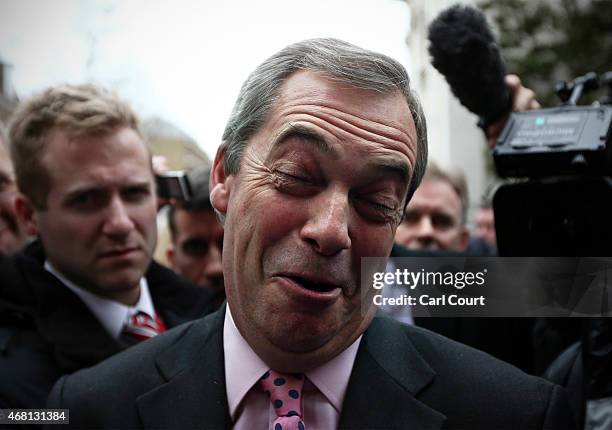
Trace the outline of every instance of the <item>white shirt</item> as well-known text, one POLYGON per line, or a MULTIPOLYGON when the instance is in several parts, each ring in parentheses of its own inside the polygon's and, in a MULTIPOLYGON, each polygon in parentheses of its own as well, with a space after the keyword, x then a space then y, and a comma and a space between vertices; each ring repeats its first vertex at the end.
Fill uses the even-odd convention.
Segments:
POLYGON ((128 306, 122 303, 105 298, 94 294, 73 283, 64 276, 47 260, 44 262, 44 268, 56 277, 67 287, 75 293, 84 303, 111 336, 117 340, 120 336, 124 325, 130 317, 139 312, 143 312, 155 319, 155 312, 153 304, 146 279, 143 276, 140 281, 140 293, 138 302, 133 306, 128 306))
MULTIPOLYGON (((234 430, 268 429, 277 417, 276 413, 267 395, 258 387, 251 389, 270 367, 261 360, 238 331, 228 305, 223 328, 224 360, 226 379, 226 388, 230 415, 234 430)), ((303 392, 303 405, 302 418, 308 430, 323 430, 334 429, 338 427, 341 410, 353 365, 361 339, 361 335, 356 341, 340 354, 321 366, 305 373, 306 379, 303 392)))

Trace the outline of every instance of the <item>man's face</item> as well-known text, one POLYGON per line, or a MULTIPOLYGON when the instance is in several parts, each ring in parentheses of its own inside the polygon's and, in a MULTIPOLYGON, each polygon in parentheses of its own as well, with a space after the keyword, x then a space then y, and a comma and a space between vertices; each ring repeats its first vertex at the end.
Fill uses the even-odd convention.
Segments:
POLYGON ((49 261, 61 272, 74 282, 99 295, 126 303, 137 301, 139 292, 138 283, 149 264, 156 240, 156 204, 150 158, 144 143, 136 131, 125 126, 107 135, 69 139, 65 133, 57 130, 51 134, 49 145, 42 161, 51 174, 51 188, 47 198, 47 210, 34 210, 34 221, 37 227, 49 261))
POLYGON ((495 248, 497 247, 496 234, 494 219, 494 212, 492 208, 480 208, 477 213, 475 219, 475 228, 474 235, 483 239, 490 245, 495 248))
POLYGON ((265 362, 281 371, 301 371, 324 363, 348 347, 368 326, 373 315, 373 308, 360 306, 360 270, 362 257, 385 257, 389 255, 416 158, 416 131, 407 103, 399 92, 384 95, 338 83, 309 71, 295 72, 284 84, 279 100, 272 110, 267 121, 250 140, 245 150, 238 173, 219 181, 222 158, 217 156, 212 179, 211 201, 216 208, 226 214, 223 262, 228 303, 240 332, 265 362))
POLYGON ((445 250, 462 251, 467 247, 469 236, 465 226, 461 223, 462 209, 462 204, 461 200, 450 184, 444 180, 432 179, 425 179, 420 185, 414 194, 407 208, 404 220, 397 230, 395 238, 396 242, 410 249, 421 250, 445 250))
POLYGON ((210 287, 221 292, 224 288, 221 258, 223 239, 223 227, 218 222, 212 209, 188 210, 177 207, 174 214, 176 233, 175 238, 167 253, 168 259, 175 271, 196 285, 210 287))
POLYGON ((0 256, 9 255, 19 250, 25 242, 27 237, 17 216, 15 209, 15 198, 17 194, 12 163, 7 149, 5 143, 0 139, 0 256))

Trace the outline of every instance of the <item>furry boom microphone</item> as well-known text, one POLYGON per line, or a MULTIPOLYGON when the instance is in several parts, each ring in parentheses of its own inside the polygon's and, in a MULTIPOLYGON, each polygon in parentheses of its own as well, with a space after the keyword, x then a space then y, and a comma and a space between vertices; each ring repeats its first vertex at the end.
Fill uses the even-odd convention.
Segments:
POLYGON ((511 111, 512 101, 505 82, 506 69, 493 35, 482 12, 468 6, 456 5, 445 10, 430 24, 428 38, 430 42, 429 52, 432 57, 432 64, 447 80, 453 93, 466 108, 481 117, 481 126, 486 127, 511 111))

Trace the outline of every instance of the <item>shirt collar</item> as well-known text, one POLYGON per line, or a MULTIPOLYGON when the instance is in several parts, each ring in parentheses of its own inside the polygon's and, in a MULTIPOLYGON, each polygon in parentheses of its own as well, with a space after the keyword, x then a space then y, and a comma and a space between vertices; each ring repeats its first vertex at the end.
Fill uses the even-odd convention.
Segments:
POLYGON ((348 385, 353 366, 362 337, 360 335, 352 344, 341 353, 323 365, 306 372, 306 377, 312 382, 334 407, 338 413, 340 413, 348 385))
POLYGON ((234 421, 236 411, 239 405, 242 400, 253 386, 269 368, 257 355, 242 336, 238 330, 233 319, 229 306, 226 306, 226 311, 223 330, 224 355, 226 380, 226 388, 230 415, 234 421))
POLYGON ((140 282, 140 293, 138 302, 133 306, 128 306, 122 303, 99 296, 77 285, 68 279, 61 273, 46 259, 43 267, 52 274, 79 297, 113 338, 118 339, 125 324, 129 317, 139 312, 143 312, 155 319, 155 311, 146 279, 147 278, 141 277, 140 282))
MULTIPOLYGON (((255 384, 270 367, 262 361, 239 332, 233 319, 229 306, 227 306, 223 330, 224 358, 226 381, 226 387, 230 416, 234 420, 237 409, 243 399, 255 384)), ((328 400, 340 414, 353 365, 362 336, 356 340, 340 354, 321 366, 305 373, 306 376, 328 400)))

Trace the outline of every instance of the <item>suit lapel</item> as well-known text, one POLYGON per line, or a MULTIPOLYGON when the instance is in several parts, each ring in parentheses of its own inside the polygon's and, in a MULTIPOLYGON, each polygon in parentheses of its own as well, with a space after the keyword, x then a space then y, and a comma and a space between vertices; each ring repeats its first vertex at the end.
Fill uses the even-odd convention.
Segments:
MULTIPOLYGON (((374 428, 397 429, 440 429, 445 421, 444 415, 419 401, 416 396, 435 378, 435 373, 412 345, 401 325, 382 318, 375 318, 363 337, 352 372, 340 419, 339 429, 370 429, 374 428)), ((225 306, 221 310, 198 322, 179 340, 172 347, 160 354, 156 361, 157 368, 166 382, 137 398, 137 406, 145 429, 186 428, 227 429, 231 425, 225 383, 223 344, 223 324, 225 312, 225 306), (172 414, 167 413, 168 404, 172 406, 172 414)))
POLYGON ((24 266, 24 275, 27 282, 33 289, 33 293, 38 299, 35 319, 38 330, 42 337, 53 346, 57 363, 64 373, 69 373, 82 368, 91 366, 121 351, 123 347, 109 334, 81 300, 55 277, 44 269, 42 264, 30 259, 24 266))
POLYGON ((225 306, 221 310, 203 320, 197 321, 185 335, 170 348, 162 353, 156 360, 157 367, 166 383, 138 397, 137 406, 145 429, 177 428, 194 429, 194 428, 221 429, 229 428, 230 422, 225 383, 223 344, 223 324, 225 313, 225 306), (168 408, 172 408, 172 413, 168 413, 168 408))
POLYGON ((446 417, 417 400, 418 393, 430 383, 435 376, 434 372, 412 345, 401 325, 377 317, 373 321, 362 339, 352 372, 340 419, 339 428, 354 429, 370 429, 374 428, 397 429, 411 428, 416 429, 440 429, 446 417))

